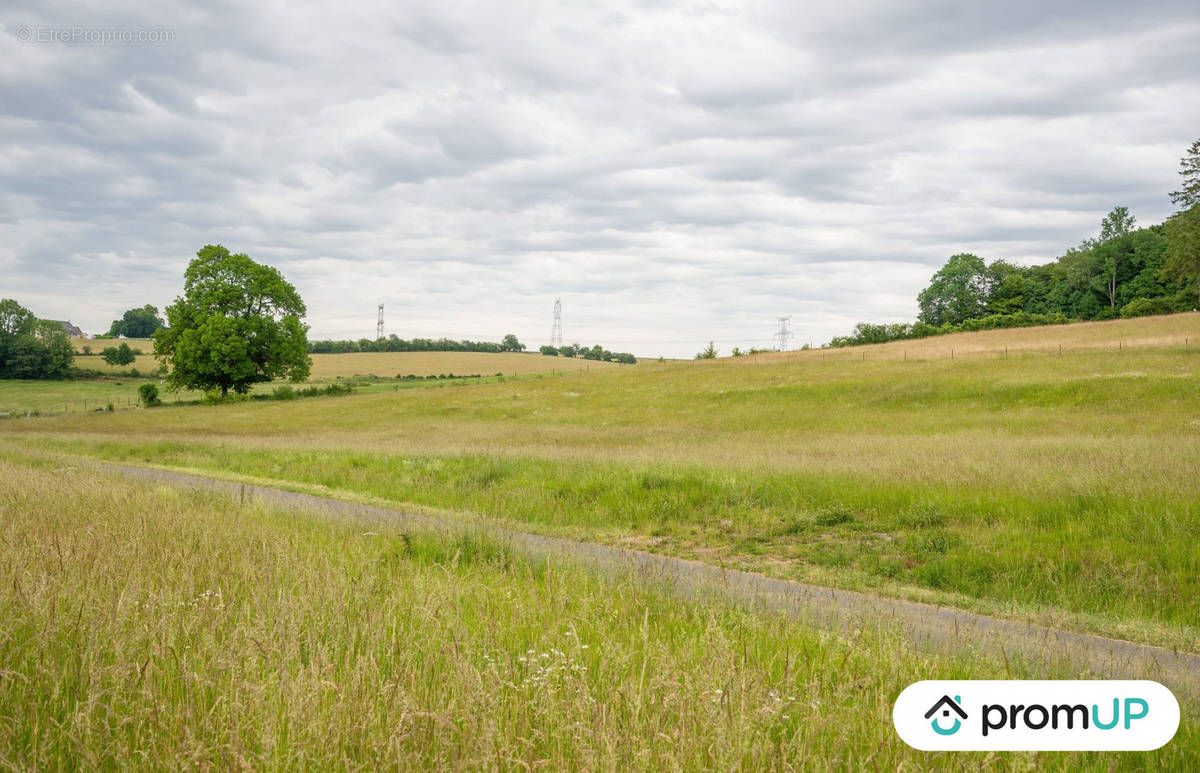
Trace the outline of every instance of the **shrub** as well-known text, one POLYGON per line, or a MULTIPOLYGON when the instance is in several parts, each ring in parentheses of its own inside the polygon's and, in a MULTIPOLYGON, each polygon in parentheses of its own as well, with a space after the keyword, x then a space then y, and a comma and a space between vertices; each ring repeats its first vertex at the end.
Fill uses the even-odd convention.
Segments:
POLYGON ((850 522, 854 519, 853 511, 849 508, 843 505, 837 504, 821 509, 817 514, 815 518, 815 524, 822 526, 834 526, 850 522))
POLYGON ((103 350, 101 354, 102 359, 109 365, 126 365, 134 362, 136 356, 133 350, 129 347, 127 343, 123 343, 118 347, 110 347, 103 350))
POLYGON ((138 387, 139 396, 144 406, 151 407, 160 404, 159 395, 157 385, 150 383, 144 383, 138 387))
POLYGON ((297 399, 299 396, 294 388, 289 385, 283 385, 273 390, 271 395, 272 399, 281 400, 290 400, 297 399))
POLYGON ((1174 300, 1165 296, 1156 298, 1139 298, 1131 301, 1121 308, 1120 313, 1121 318, 1131 318, 1145 316, 1170 314, 1176 311, 1174 300))

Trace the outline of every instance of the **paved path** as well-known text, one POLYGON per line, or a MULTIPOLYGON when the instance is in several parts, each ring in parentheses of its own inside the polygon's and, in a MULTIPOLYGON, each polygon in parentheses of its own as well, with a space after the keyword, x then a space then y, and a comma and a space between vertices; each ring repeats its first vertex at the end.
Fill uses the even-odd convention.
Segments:
POLYGON ((335 516, 385 520, 444 533, 483 529, 532 557, 558 556, 611 573, 628 573, 661 582, 682 596, 716 595, 763 610, 788 613, 824 626, 850 629, 878 625, 896 627, 921 648, 933 652, 974 651, 1041 666, 1062 665, 1074 668, 1076 674, 1101 678, 1149 678, 1171 687, 1179 697, 1200 700, 1200 655, 981 615, 949 608, 788 581, 668 556, 454 521, 313 495, 189 474, 98 462, 101 468, 133 479, 223 491, 242 498, 253 497, 271 505, 303 509, 335 516))

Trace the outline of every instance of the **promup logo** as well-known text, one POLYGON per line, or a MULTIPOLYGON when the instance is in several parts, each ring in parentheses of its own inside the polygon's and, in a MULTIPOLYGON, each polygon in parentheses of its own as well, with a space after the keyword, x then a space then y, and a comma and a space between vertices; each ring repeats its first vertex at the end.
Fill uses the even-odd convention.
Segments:
POLYGON ((1153 681, 1030 681, 922 681, 909 686, 898 696, 893 711, 893 720, 899 736, 912 747, 929 751, 946 750, 1154 750, 1169 742, 1177 730, 1180 719, 1179 705, 1171 691, 1153 681))
POLYGON ((947 736, 957 733, 961 727, 962 721, 968 718, 966 712, 960 707, 961 701, 961 695, 955 695, 952 701, 948 695, 943 695, 941 699, 930 708, 924 715, 925 719, 929 719, 940 710, 942 717, 949 717, 952 709, 959 717, 953 720, 953 725, 948 728, 940 727, 938 718, 934 718, 931 724, 933 730, 940 735, 947 736))

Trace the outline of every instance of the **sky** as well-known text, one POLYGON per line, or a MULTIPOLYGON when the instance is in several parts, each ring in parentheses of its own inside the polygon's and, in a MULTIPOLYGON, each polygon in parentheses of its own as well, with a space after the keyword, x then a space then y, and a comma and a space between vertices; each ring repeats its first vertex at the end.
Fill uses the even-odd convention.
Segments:
POLYGON ((386 334, 494 340, 511 331, 532 349, 549 342, 555 298, 562 298, 564 338, 646 356, 691 356, 712 339, 719 350, 772 346, 778 316, 790 315, 797 347, 847 333, 857 321, 911 321, 917 294, 949 256, 963 251, 1025 264, 1045 263, 1096 232, 1106 211, 1123 204, 1146 226, 1169 216, 1181 157, 1200 134, 1200 5, 1188 2, 862 2, 495 2, 231 3, 7 1, 0 12, 0 297, 14 297, 43 318, 70 319, 92 333, 103 332, 125 309, 150 303, 163 308, 181 292, 183 269, 201 246, 218 243, 278 268, 306 300, 311 339, 374 337, 377 305, 384 302, 386 334))

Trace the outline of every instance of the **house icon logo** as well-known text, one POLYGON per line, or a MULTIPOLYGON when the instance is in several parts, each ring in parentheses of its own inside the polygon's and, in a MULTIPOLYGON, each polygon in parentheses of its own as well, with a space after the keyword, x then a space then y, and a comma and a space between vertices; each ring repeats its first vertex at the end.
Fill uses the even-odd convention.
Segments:
POLYGON ((961 707, 961 696, 957 695, 952 699, 944 694, 925 714, 925 719, 929 719, 940 711, 940 717, 933 718, 931 722, 932 729, 940 735, 947 736, 957 733, 961 726, 961 720, 967 719, 967 714, 961 707), (953 725, 948 728, 943 728, 939 723, 939 718, 946 718, 950 716, 952 710, 958 715, 953 721, 953 725))

